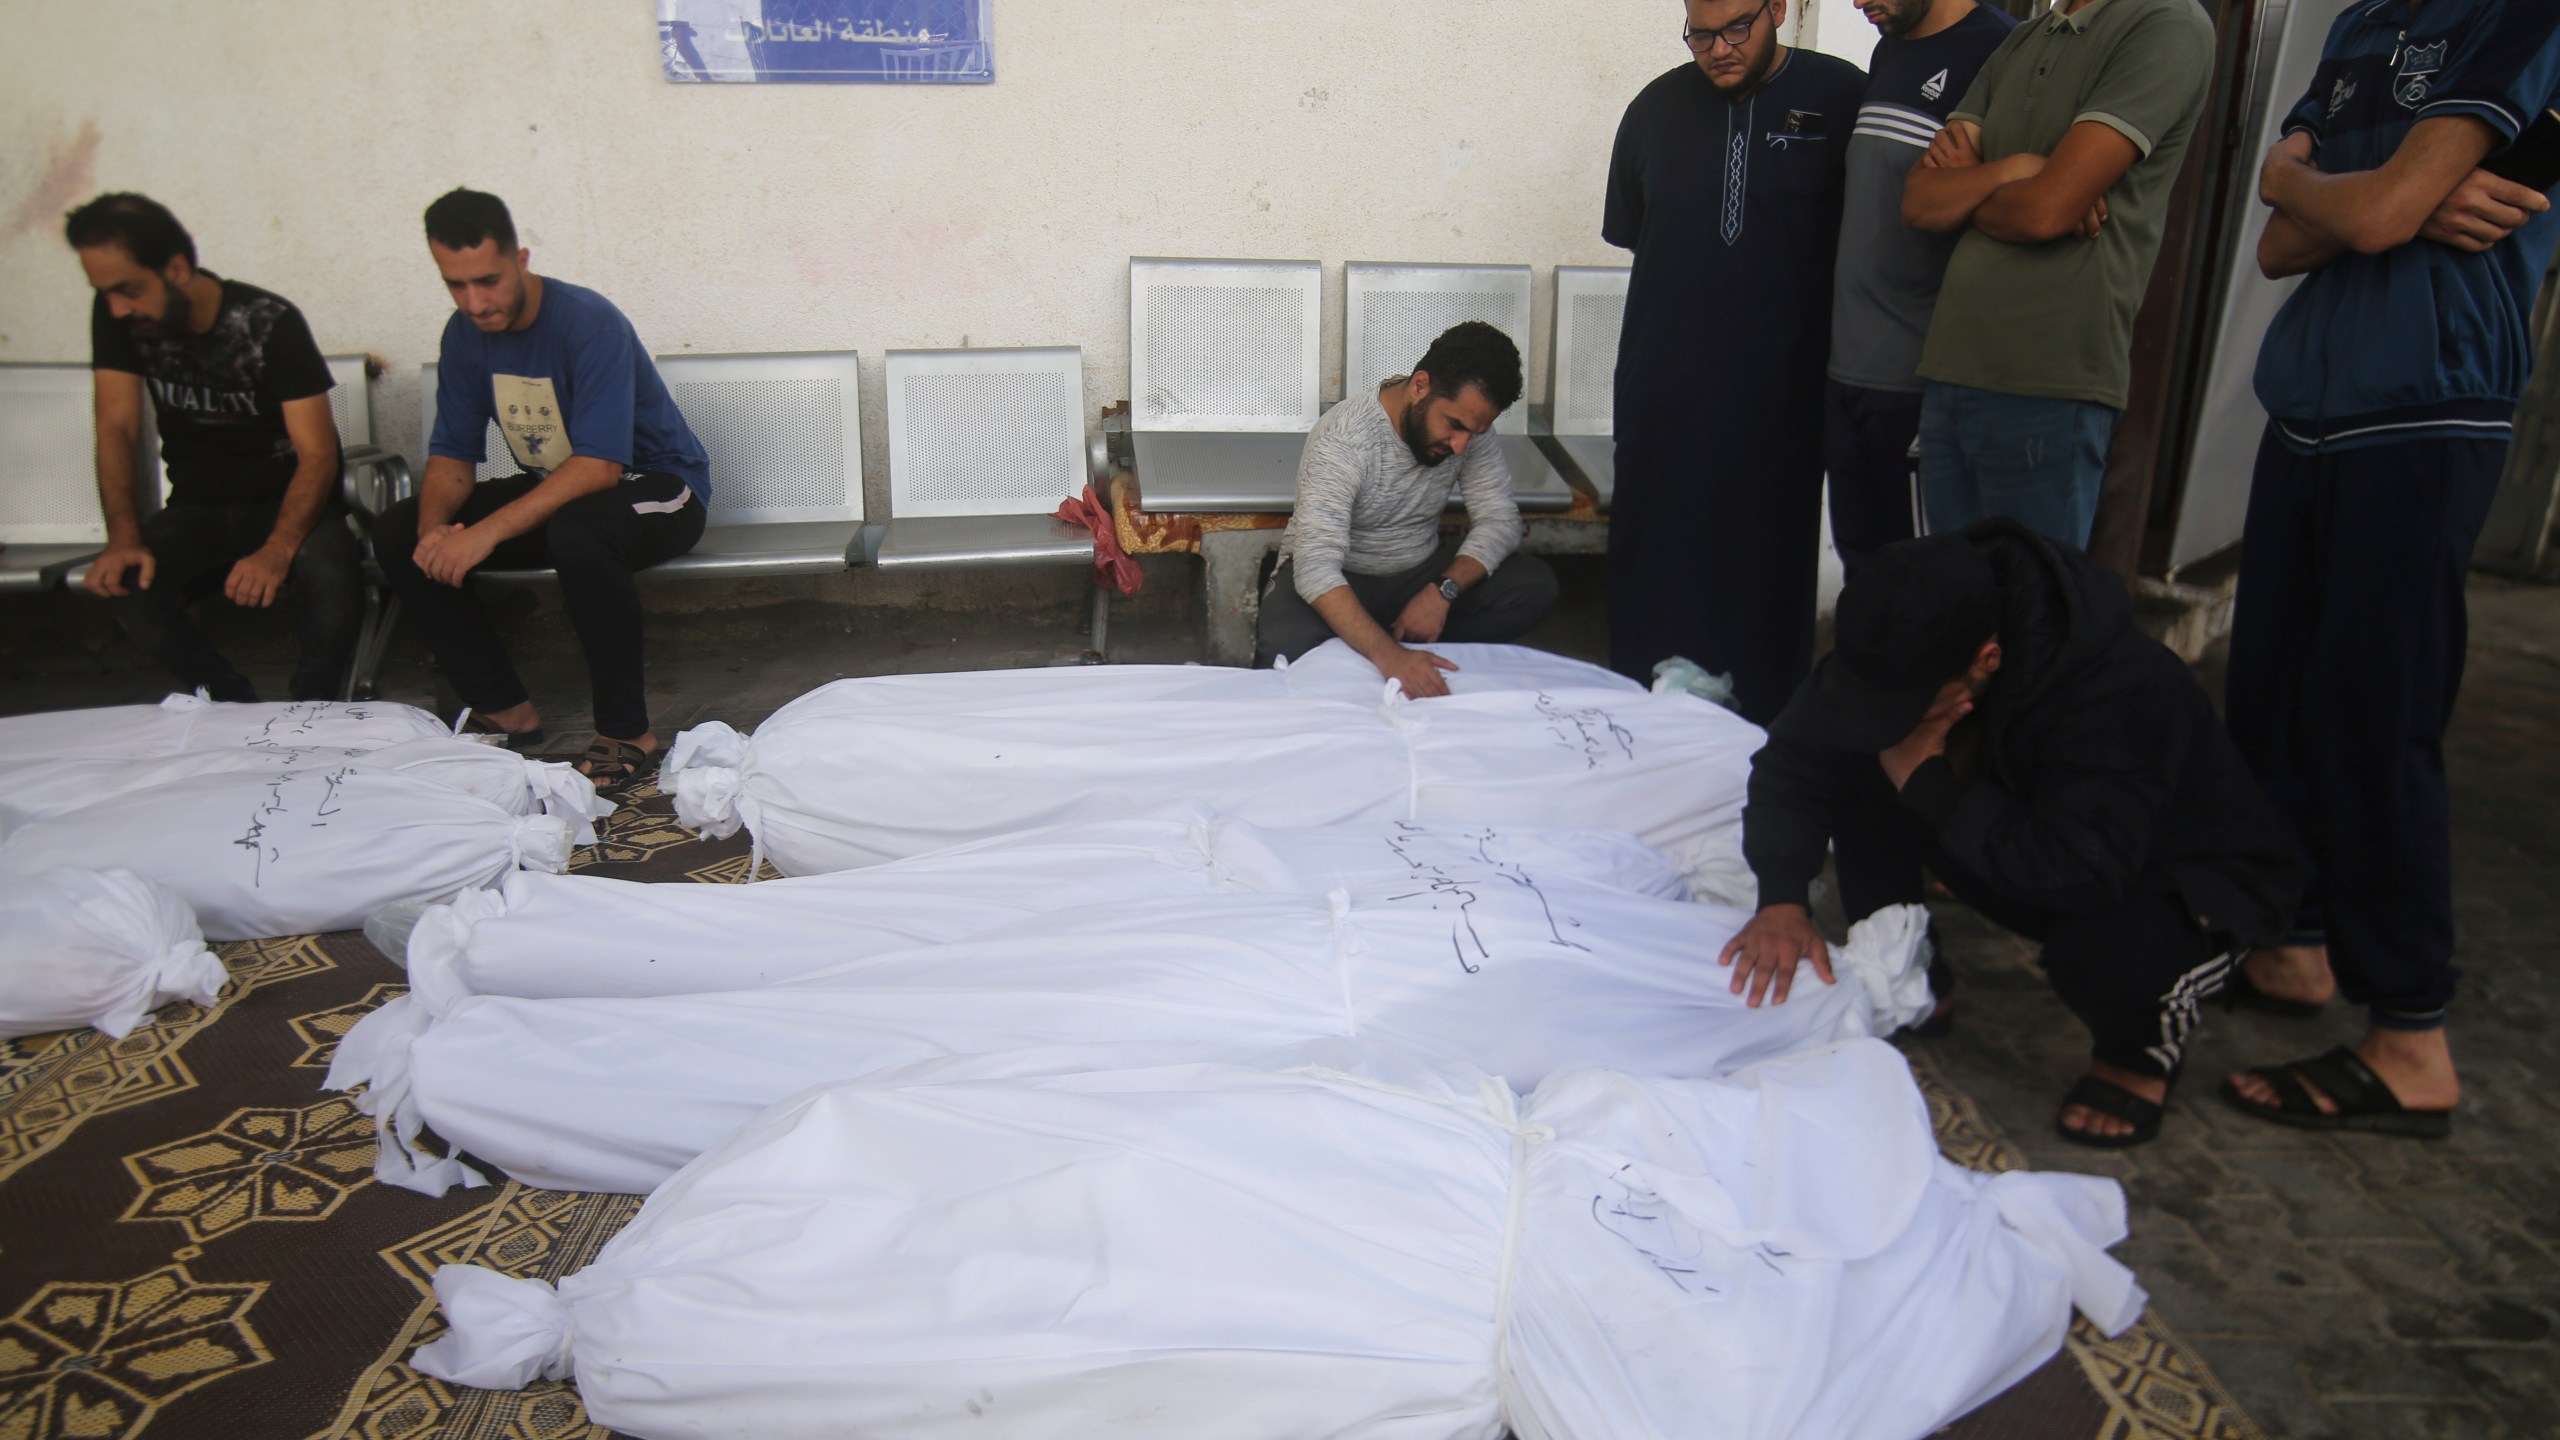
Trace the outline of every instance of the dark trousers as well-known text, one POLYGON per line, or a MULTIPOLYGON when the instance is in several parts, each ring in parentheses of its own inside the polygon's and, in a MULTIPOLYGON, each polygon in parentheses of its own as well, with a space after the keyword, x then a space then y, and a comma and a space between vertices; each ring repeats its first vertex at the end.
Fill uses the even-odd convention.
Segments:
MULTIPOLYGON (((141 522, 142 542, 155 558, 155 579, 150 590, 136 590, 128 573, 127 594, 112 601, 117 620, 128 637, 190 689, 203 687, 217 700, 254 700, 252 684, 218 651, 186 612, 191 602, 220 593, 233 566, 267 542, 282 502, 174 502, 141 522)), ((293 700, 336 699, 350 666, 361 623, 363 588, 362 555, 343 508, 332 502, 293 556, 277 602, 293 612, 300 649, 291 684, 293 700)))
MULTIPOLYGON (((1506 642, 1517 638, 1545 619, 1555 606, 1559 587, 1552 569, 1539 557, 1515 553, 1452 603, 1439 640, 1450 642, 1506 642)), ((1257 667, 1268 666, 1276 656, 1294 660, 1334 636, 1332 629, 1296 589, 1293 562, 1285 560, 1275 568, 1261 599, 1257 629, 1257 667)), ((1427 560, 1406 570, 1386 575, 1345 574, 1347 585, 1372 619, 1389 629, 1406 605, 1455 562, 1460 541, 1446 538, 1427 560)))
MULTIPOLYGON (((559 507, 543 526, 497 545, 485 564, 492 569, 549 568, 556 570, 563 598, 590 672, 594 727, 599 734, 628 740, 649 732, 643 649, 643 614, 633 573, 689 551, 701 536, 707 517, 698 498, 666 510, 686 489, 679 476, 643 473, 559 507)), ((480 712, 507 709, 530 697, 471 588, 445 586, 419 571, 413 558, 419 535, 417 502, 413 497, 391 507, 374 526, 377 559, 461 700, 480 712)), ((454 519, 472 524, 534 489, 537 477, 518 475, 478 483, 454 519)))
POLYGON ((1805 678, 1812 664, 1820 545, 1822 392, 1818 377, 1745 423, 1717 425, 1709 416, 1653 406, 1639 425, 1621 400, 1606 578, 1610 669, 1647 684, 1661 661, 1683 655, 1710 673, 1734 676, 1736 710, 1755 724, 1768 725, 1805 678))
POLYGON ((2310 881, 2298 917, 2297 943, 2325 943, 2342 992, 2388 1029, 2437 1028, 2455 989, 2449 807, 2441 743, 2460 685, 2467 644, 2465 578, 2505 461, 2503 442, 2435 440, 2303 457, 2282 446, 2271 425, 2257 455, 2232 632, 2226 708, 2229 731, 2295 837, 2310 881))
POLYGON ((1962 901, 2001 926, 2040 944, 2039 962, 2065 1005, 2090 1030, 2093 1058, 2145 1074, 2175 1076, 2203 1000, 2223 988, 2233 958, 2231 941, 2199 927, 2180 898, 2164 885, 2141 886, 2106 910, 2074 916, 2019 903, 1955 864, 1938 849, 1927 823, 1901 805, 1879 768, 1871 791, 1844 815, 1833 841, 1845 912, 1853 922, 1889 905, 1922 902, 1924 865, 1962 901))
POLYGON ((1824 461, 1827 473, 1832 539, 1847 578, 1854 578, 1867 559, 1884 546, 1915 536, 1918 505, 1914 445, 1921 411, 1921 393, 1874 390, 1833 381, 1826 383, 1824 461))

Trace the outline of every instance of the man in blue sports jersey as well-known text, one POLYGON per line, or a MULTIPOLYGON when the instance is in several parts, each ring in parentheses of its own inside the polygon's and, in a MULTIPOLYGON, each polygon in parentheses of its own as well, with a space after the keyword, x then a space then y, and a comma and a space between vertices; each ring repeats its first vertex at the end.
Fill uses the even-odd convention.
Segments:
POLYGON ((1916 372, 1938 290, 1957 237, 1905 227, 1900 215, 1905 179, 2014 23, 2005 13, 1971 0, 1867 0, 1863 12, 1882 34, 1872 54, 1862 103, 1846 150, 1847 175, 1833 292, 1824 443, 1833 542, 1847 574, 1854 576, 1877 549, 1917 533, 1912 450, 1918 428, 1923 384, 1916 372))
POLYGON ((435 201, 424 215, 429 248, 456 307, 441 339, 435 428, 419 494, 388 509, 374 527, 376 557, 457 692, 486 728, 527 749, 543 736, 541 716, 466 581, 481 565, 553 569, 589 669, 596 741, 579 765, 607 794, 626 788, 654 768, 660 743, 650 727, 643 670, 642 611, 633 572, 688 552, 702 535, 710 489, 708 461, 627 317, 594 290, 533 273, 504 203, 493 195, 458 188, 435 201), (521 473, 474 484, 493 420, 521 473))
POLYGON ((2334 23, 2314 78, 2262 168, 2260 198, 2274 210, 2257 254, 2268 276, 2306 275, 2268 330, 2255 388, 2271 418, 2255 463, 2226 703, 2230 730, 2292 829, 2314 880, 2288 943, 2253 952, 2233 981, 2239 999, 2279 1013, 2310 1015, 2335 992, 2369 1011, 2364 1039, 2319 1056, 2229 1076, 2225 1097, 2249 1113, 2297 1126, 2428 1136, 2448 1135, 2460 1087, 2443 1029, 2455 982, 2447 794, 2440 744, 2457 693, 2466 645, 2465 573, 2503 467, 2511 420, 2533 355, 2526 314, 2560 230, 2547 196, 2483 170, 2551 105, 2560 86, 2560 11, 2522 0, 2365 0, 2334 23))

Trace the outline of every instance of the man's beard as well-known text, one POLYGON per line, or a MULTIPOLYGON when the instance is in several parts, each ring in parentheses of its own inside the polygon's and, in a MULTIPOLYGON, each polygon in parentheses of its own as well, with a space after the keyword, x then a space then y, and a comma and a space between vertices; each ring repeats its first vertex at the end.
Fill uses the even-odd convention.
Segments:
POLYGON ((1427 412, 1430 396, 1427 392, 1424 397, 1410 402, 1399 428, 1399 435, 1419 464, 1427 469, 1447 460, 1453 452, 1446 446, 1433 446, 1428 437, 1427 412))
POLYGON ((1900 37, 1908 34, 1924 22, 1932 7, 1932 0, 1884 0, 1883 8, 1888 12, 1884 23, 1877 27, 1881 36, 1900 37))
POLYGON ((166 334, 183 334, 188 331, 191 318, 191 300, 184 288, 163 279, 164 306, 161 316, 155 320, 136 314, 127 323, 132 332, 144 338, 158 338, 166 334))
POLYGON ((1711 72, 1708 79, 1729 100, 1738 100, 1756 90, 1767 78, 1774 65, 1777 49, 1776 26, 1773 18, 1757 52, 1751 56, 1739 78, 1729 85, 1719 81, 1711 72))

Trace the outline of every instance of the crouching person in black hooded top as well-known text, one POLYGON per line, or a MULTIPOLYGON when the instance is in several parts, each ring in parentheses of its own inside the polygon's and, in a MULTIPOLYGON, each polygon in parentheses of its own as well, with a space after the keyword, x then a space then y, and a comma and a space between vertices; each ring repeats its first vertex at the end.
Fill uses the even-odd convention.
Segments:
MULTIPOLYGON (((1808 891, 1831 846, 1848 916, 1923 899, 1923 867, 1961 900, 2042 946, 2039 962, 2093 1039, 2090 1071, 2067 1095, 2056 1122, 2066 1140, 2113 1149, 2153 1138, 2202 1000, 2222 987, 2237 953, 2284 933, 2301 882, 2297 862, 2277 820, 2186 665, 2136 627, 2123 583, 2080 553, 2004 518, 1883 548, 1840 595, 1836 645, 1789 702, 1754 761, 1743 830, 1762 908, 1720 957, 1753 1004, 1783 1001, 1801 961, 1830 984, 1829 955, 1807 912, 1808 891)), ((1936 1026, 1952 1020, 1944 962, 1931 972, 1941 997, 1936 1026)))

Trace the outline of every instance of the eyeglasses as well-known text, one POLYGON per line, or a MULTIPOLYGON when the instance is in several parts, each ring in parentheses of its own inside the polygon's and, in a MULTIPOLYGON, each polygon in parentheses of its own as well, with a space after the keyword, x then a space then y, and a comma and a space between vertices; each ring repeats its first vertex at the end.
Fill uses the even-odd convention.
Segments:
POLYGON ((1763 0, 1762 5, 1748 16, 1716 29, 1702 30, 1684 24, 1681 33, 1683 41, 1693 53, 1710 53, 1718 39, 1727 47, 1738 51, 1749 39, 1762 15, 1767 13, 1770 0, 1763 0))

